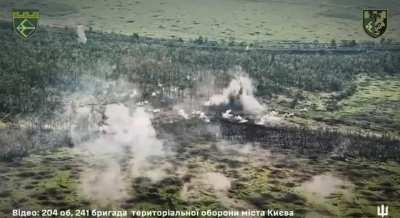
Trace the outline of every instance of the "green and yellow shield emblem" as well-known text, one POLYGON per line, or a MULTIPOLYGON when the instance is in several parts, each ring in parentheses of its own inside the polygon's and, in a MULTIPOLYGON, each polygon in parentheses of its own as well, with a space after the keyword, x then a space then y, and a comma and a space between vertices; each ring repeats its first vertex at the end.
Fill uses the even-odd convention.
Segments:
POLYGON ((363 10, 363 26, 366 33, 370 36, 374 38, 376 38, 384 34, 387 28, 387 24, 388 12, 387 10, 363 10))
POLYGON ((38 26, 38 22, 40 17, 39 12, 38 10, 13 10, 12 14, 13 20, 13 26, 15 31, 22 37, 26 39, 30 37, 37 30, 38 26))

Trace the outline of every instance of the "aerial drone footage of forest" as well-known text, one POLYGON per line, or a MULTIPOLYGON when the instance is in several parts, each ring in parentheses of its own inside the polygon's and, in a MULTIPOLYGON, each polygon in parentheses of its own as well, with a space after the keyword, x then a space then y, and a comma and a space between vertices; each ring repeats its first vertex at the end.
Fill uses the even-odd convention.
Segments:
POLYGON ((128 212, 123 217, 270 217, 400 217, 400 49, 400 7, 396 1, 314 1, 232 0, 202 1, 191 0, 111 1, 66 1, 0 0, 0 179, 0 217, 119 217, 117 212, 128 212), (11 11, 19 8, 37 10, 40 14, 39 25, 31 36, 24 38, 17 34, 11 11), (367 8, 382 8, 388 11, 387 30, 376 38, 369 36, 363 28, 363 11, 367 8), (388 214, 383 213, 380 205, 388 205, 388 214))

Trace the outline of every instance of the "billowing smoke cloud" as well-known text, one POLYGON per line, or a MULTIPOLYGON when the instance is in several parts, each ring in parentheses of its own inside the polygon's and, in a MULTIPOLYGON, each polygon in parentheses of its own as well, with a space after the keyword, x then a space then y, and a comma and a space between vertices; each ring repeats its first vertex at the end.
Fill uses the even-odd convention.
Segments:
POLYGON ((85 44, 87 42, 87 38, 85 32, 85 27, 82 25, 78 25, 76 30, 78 38, 78 42, 81 43, 85 44))
POLYGON ((88 164, 81 176, 82 188, 82 192, 91 200, 97 204, 104 206, 115 203, 129 196, 130 189, 129 182, 133 178, 141 176, 148 177, 154 181, 162 179, 165 174, 161 161, 153 161, 156 160, 163 160, 167 152, 164 149, 163 142, 157 138, 156 131, 152 124, 152 110, 146 105, 139 106, 135 102, 135 94, 138 91, 130 89, 120 90, 124 85, 120 83, 111 82, 100 84, 98 88, 90 95, 79 93, 79 99, 75 99, 75 103, 71 105, 73 114, 71 135, 73 143, 78 151, 86 155, 88 164))
POLYGON ((234 76, 234 77, 229 84, 224 90, 223 88, 222 94, 217 94, 212 96, 205 104, 207 106, 212 106, 225 105, 229 104, 232 98, 238 99, 245 112, 252 114, 258 114, 263 111, 263 107, 254 96, 254 89, 252 81, 247 74, 242 72, 234 76))
MULTIPOLYGON (((242 107, 243 111, 249 114, 254 115, 255 123, 260 125, 275 126, 286 126, 290 124, 283 118, 279 116, 277 112, 273 111, 269 111, 269 109, 266 105, 262 105, 257 99, 254 95, 254 91, 255 92, 253 83, 250 77, 239 68, 235 72, 233 78, 227 87, 223 89, 221 94, 216 94, 211 97, 205 104, 205 106, 210 106, 229 105, 233 102, 233 106, 237 106, 238 104, 242 107)), ((221 114, 224 119, 227 119, 241 123, 245 123, 249 121, 246 118, 236 114, 234 114, 232 109, 229 109, 221 114)))
MULTIPOLYGON (((158 180, 162 178, 163 172, 159 168, 154 166, 154 162, 150 160, 153 157, 160 157, 164 155, 163 144, 156 136, 156 132, 151 122, 151 114, 147 112, 144 107, 138 107, 131 111, 127 106, 120 104, 112 104, 105 107, 103 118, 97 126, 97 130, 93 129, 92 138, 75 146, 82 151, 86 151, 94 161, 94 166, 89 167, 82 177, 83 191, 89 198, 102 205, 122 199, 127 196, 128 188, 127 180, 131 178, 142 176, 148 177, 154 180, 158 180)), ((93 117, 93 113, 85 113, 88 111, 83 110, 84 114, 82 116, 89 114, 93 117)), ((89 119, 80 119, 86 121, 89 119)))

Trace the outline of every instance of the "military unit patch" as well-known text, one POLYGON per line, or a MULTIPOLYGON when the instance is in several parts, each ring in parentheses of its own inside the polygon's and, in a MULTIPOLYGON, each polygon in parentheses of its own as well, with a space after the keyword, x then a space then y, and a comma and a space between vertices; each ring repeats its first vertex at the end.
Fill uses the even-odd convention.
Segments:
POLYGON ((370 36, 374 38, 376 38, 384 34, 387 28, 387 24, 388 12, 387 10, 372 10, 368 9, 370 10, 363 10, 363 26, 366 33, 370 36))
POLYGON ((25 39, 29 38, 38 28, 38 22, 40 17, 39 12, 38 10, 13 10, 12 14, 13 22, 13 26, 16 33, 25 39))

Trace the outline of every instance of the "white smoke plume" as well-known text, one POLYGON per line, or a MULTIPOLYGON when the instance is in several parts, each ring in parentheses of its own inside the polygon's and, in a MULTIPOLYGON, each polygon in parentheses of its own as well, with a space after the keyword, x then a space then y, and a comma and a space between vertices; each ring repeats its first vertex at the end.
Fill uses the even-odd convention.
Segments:
POLYGON ((192 115, 196 116, 201 120, 207 123, 211 122, 210 121, 209 117, 203 112, 198 110, 196 111, 192 111, 192 115))
POLYGON ((147 105, 138 106, 136 96, 137 91, 133 89, 129 85, 118 82, 104 82, 95 87, 88 86, 92 91, 81 91, 73 96, 76 103, 70 104, 72 115, 71 137, 76 149, 86 157, 87 166, 81 175, 82 191, 91 201, 101 206, 107 206, 118 202, 129 196, 130 190, 129 182, 133 178, 141 176, 148 177, 154 181, 161 179, 165 176, 165 168, 162 163, 168 152, 164 148, 163 142, 157 138, 156 131, 152 124, 152 109, 147 105))
POLYGON ((288 122, 278 115, 278 113, 274 111, 272 111, 268 113, 261 116, 256 122, 256 124, 260 125, 271 126, 288 126, 289 124, 288 122))
MULTIPOLYGON (((150 159, 153 157, 164 157, 163 142, 157 138, 155 130, 151 122, 151 114, 147 112, 144 107, 138 107, 131 111, 127 106, 120 104, 112 104, 106 106, 104 112, 105 120, 101 121, 97 129, 93 131, 93 138, 76 145, 79 150, 87 152, 95 162, 94 167, 92 166, 82 175, 83 191, 89 198, 102 205, 124 199, 129 191, 127 181, 128 179, 143 176, 148 177, 154 180, 162 179, 163 171, 153 165, 155 164, 150 159)), ((82 119, 85 123, 88 119, 82 119)), ((86 114, 92 114, 85 112, 82 116, 86 114)))
POLYGON ((207 106, 212 106, 225 105, 229 103, 231 97, 238 97, 244 111, 251 114, 258 114, 263 111, 263 107, 254 96, 254 89, 252 81, 247 74, 242 72, 234 76, 234 77, 226 88, 222 92, 221 94, 217 94, 212 96, 205 104, 207 106))
POLYGON ((87 42, 87 38, 85 32, 85 26, 82 25, 78 25, 76 29, 77 34, 78 38, 78 42, 81 43, 85 44, 87 42))
MULTIPOLYGON (((205 106, 214 106, 225 105, 229 104, 232 98, 239 102, 242 107, 244 112, 249 113, 247 114, 255 115, 256 121, 255 123, 259 125, 274 126, 286 126, 290 124, 286 120, 279 116, 277 112, 273 111, 268 111, 268 107, 260 103, 254 95, 254 86, 252 81, 250 77, 239 68, 235 72, 234 76, 227 87, 223 89, 221 94, 216 94, 211 97, 205 104, 205 106)), ((239 115, 235 115, 233 110, 229 109, 221 114, 224 119, 227 119, 241 123, 245 123, 249 121, 243 117, 239 115)))
POLYGON ((123 173, 120 166, 114 162, 111 162, 100 168, 86 168, 81 179, 82 185, 82 191, 91 201, 95 202, 100 205, 108 205, 112 203, 123 199, 128 197, 126 190, 128 189, 128 183, 124 181, 123 173))
POLYGON ((178 110, 178 114, 185 119, 189 119, 189 115, 186 113, 184 109, 176 109, 178 110))

